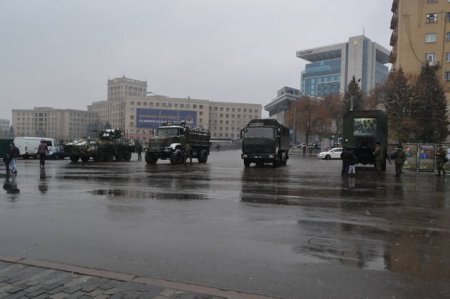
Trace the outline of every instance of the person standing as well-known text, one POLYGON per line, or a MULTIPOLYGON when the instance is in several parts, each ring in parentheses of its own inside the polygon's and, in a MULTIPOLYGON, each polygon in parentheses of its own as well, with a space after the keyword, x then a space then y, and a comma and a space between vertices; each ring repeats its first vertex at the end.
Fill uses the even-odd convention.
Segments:
POLYGON ((354 151, 355 150, 350 150, 349 153, 349 160, 348 164, 349 164, 348 168, 348 172, 349 176, 354 177, 356 172, 356 164, 358 163, 358 159, 354 151))
POLYGON ((445 150, 442 146, 443 145, 438 145, 438 147, 436 153, 436 167, 438 172, 437 176, 440 176, 441 170, 443 174, 445 177, 446 171, 445 173, 444 165, 447 161, 447 154, 445 150))
POLYGON ((342 175, 344 176, 348 174, 351 157, 351 153, 348 147, 344 147, 342 151, 340 156, 342 161, 342 165, 341 174, 342 175))
POLYGON ((397 149, 397 151, 394 155, 395 157, 394 161, 395 167, 395 173, 396 171, 395 177, 400 177, 402 172, 403 166, 406 160, 406 154, 403 150, 403 148, 400 144, 397 149))
POLYGON ((138 161, 141 161, 142 159, 142 151, 143 149, 140 141, 138 140, 135 141, 136 145, 136 151, 138 155, 138 161))
POLYGON ((44 168, 45 166, 46 155, 48 154, 48 146, 44 139, 41 139, 41 141, 38 147, 38 153, 40 160, 40 168, 44 168))
POLYGON ((20 154, 19 149, 14 145, 16 144, 12 143, 10 145, 9 151, 8 153, 10 158, 9 169, 10 173, 17 173, 16 164, 16 160, 19 156, 20 154))
POLYGON ((374 158, 374 162, 376 170, 379 176, 380 175, 381 175, 383 161, 384 159, 384 151, 383 147, 380 142, 376 142, 376 145, 374 153, 373 151, 374 158))
POLYGON ((302 147, 302 151, 304 157, 305 156, 307 148, 308 147, 304 144, 302 147))

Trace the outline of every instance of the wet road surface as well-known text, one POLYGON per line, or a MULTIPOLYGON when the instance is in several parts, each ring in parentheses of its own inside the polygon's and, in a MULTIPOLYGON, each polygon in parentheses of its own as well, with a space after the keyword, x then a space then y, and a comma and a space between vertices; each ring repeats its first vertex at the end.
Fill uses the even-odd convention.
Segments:
POLYGON ((357 178, 340 178, 341 161, 324 161, 311 157, 291 157, 286 167, 244 168, 238 151, 213 152, 207 164, 182 165, 172 166, 166 160, 151 166, 137 161, 114 163, 71 163, 67 161, 47 161, 46 171, 40 171, 37 160, 18 161, 18 174, 14 181, 1 175, 2 182, 10 192, 0 192, 0 255, 27 257, 215 287, 289 298, 333 297, 338 298, 427 298, 450 297, 450 179, 438 178, 431 175, 406 173, 399 181, 395 179, 391 167, 386 175, 379 177, 372 171, 357 171, 357 178), (20 192, 13 192, 15 183, 20 192))

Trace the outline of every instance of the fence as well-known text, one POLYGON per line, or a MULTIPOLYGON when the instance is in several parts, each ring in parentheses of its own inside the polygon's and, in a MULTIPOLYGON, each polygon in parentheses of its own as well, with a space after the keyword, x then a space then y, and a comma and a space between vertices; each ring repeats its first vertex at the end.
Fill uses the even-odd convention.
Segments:
MULTIPOLYGON (((436 156, 437 144, 420 144, 406 143, 408 144, 403 144, 403 148, 406 154, 407 158, 405 163, 403 169, 408 170, 419 172, 434 172, 436 168, 436 156)), ((450 144, 441 144, 447 153, 447 157, 450 161, 450 144)), ((388 152, 389 153, 393 152, 396 148, 397 145, 389 145, 388 152)), ((450 163, 445 163, 443 168, 447 171, 450 171, 450 163)))

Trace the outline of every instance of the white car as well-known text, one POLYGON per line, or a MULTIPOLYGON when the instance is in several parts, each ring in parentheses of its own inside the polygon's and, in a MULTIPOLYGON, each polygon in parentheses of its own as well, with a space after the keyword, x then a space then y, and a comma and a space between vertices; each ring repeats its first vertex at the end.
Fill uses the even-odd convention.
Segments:
POLYGON ((321 152, 318 154, 318 158, 327 160, 334 159, 340 159, 343 148, 333 148, 328 151, 321 152))

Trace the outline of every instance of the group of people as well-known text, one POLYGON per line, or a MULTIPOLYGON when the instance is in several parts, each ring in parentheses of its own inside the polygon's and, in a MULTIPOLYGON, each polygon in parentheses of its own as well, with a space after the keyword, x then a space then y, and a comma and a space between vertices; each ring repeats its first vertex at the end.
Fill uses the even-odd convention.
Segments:
MULTIPOLYGON (((383 170, 383 166, 386 158, 391 165, 391 158, 394 162, 395 168, 395 177, 400 177, 403 171, 403 166, 407 159, 407 157, 402 145, 400 143, 397 147, 396 151, 391 154, 392 155, 387 155, 384 148, 380 142, 376 142, 375 149, 373 153, 375 169, 380 176, 383 170)), ((354 151, 349 148, 345 146, 341 154, 342 164, 342 169, 341 174, 355 176, 355 166, 358 162, 357 156, 355 155, 354 151)), ((440 176, 442 171, 443 176, 446 173, 444 167, 446 162, 448 162, 447 153, 442 145, 438 145, 436 153, 436 162, 437 176, 440 176)))
MULTIPOLYGON (((15 142, 11 142, 9 148, 3 157, 3 161, 5 164, 6 170, 6 174, 10 175, 13 174, 17 174, 17 172, 16 161, 20 154, 19 150, 14 143, 15 142)), ((42 139, 39 144, 37 153, 38 153, 40 161, 40 168, 44 168, 45 167, 46 155, 48 154, 49 150, 48 151, 48 146, 44 139, 42 139)))

